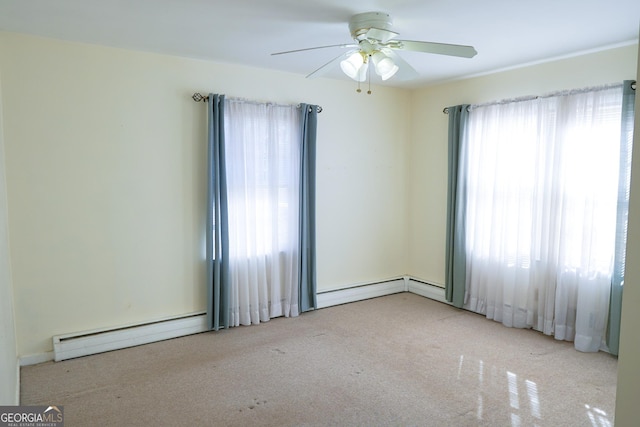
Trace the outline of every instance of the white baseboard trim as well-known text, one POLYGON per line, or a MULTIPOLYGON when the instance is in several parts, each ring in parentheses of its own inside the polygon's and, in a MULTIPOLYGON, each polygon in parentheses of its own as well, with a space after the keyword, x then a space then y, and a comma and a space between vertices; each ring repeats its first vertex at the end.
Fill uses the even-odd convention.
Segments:
POLYGON ((23 356, 19 357, 19 366, 28 366, 48 362, 54 360, 54 354, 51 350, 50 352, 41 353, 23 356))
MULTIPOLYGON (((195 313, 190 315, 163 319, 159 321, 116 328, 99 329, 77 333, 54 336, 53 341, 54 352, 50 352, 20 357, 20 366, 28 366, 53 360, 58 361, 125 348, 208 331, 205 314, 195 313)), ((379 282, 366 283, 346 288, 321 292, 317 294, 317 305, 318 309, 404 292, 409 292, 438 301, 446 303, 444 288, 420 280, 409 276, 403 276, 379 282)))
POLYGON ((54 360, 58 361, 125 348, 208 331, 205 314, 198 313, 191 315, 175 318, 164 319, 156 322, 139 325, 134 325, 113 329, 96 330, 79 333, 63 335, 53 337, 54 355, 54 360))
POLYGON ((317 308, 320 309, 342 304, 398 293, 406 291, 406 282, 404 278, 398 278, 380 282, 370 283, 348 288, 322 292, 317 294, 317 308))
POLYGON ((20 377, 21 373, 20 366, 20 361, 18 358, 16 365, 16 377, 15 392, 15 396, 14 405, 20 405, 20 386, 21 382, 20 377))

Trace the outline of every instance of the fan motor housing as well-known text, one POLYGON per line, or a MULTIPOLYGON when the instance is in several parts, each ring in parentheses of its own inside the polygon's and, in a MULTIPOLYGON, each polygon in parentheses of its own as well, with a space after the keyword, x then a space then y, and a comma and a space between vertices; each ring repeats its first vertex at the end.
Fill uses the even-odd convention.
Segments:
POLYGON ((375 28, 385 30, 390 30, 393 23, 390 15, 383 12, 365 12, 367 13, 362 13, 352 16, 349 22, 349 29, 353 38, 356 39, 371 28, 375 28))

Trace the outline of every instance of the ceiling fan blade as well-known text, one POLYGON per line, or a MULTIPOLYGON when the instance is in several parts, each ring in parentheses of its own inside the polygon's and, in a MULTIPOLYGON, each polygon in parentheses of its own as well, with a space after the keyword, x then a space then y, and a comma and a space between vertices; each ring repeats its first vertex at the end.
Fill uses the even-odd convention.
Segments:
POLYGON ((331 66, 338 62, 342 59, 347 57, 358 50, 353 50, 345 53, 342 53, 328 62, 323 65, 312 72, 305 77, 308 78, 313 78, 321 76, 330 70, 331 66))
POLYGON ((312 50, 322 49, 329 48, 338 47, 342 48, 353 47, 357 47, 357 45, 351 44, 335 44, 337 45, 332 45, 313 47, 287 51, 272 53, 271 56, 300 52, 312 50))
POLYGON ((439 43, 418 41, 401 40, 397 40, 389 43, 385 46, 397 50, 415 51, 419 52, 439 54, 469 58, 471 58, 477 54, 475 48, 471 46, 439 43))
POLYGON ((413 79, 419 77, 419 73, 408 63, 399 55, 392 50, 388 48, 382 48, 381 52, 390 57, 393 61, 399 68, 397 72, 393 77, 393 79, 400 80, 408 80, 413 79))
POLYGON ((376 28, 370 28, 365 34, 365 38, 376 40, 382 43, 386 43, 399 35, 398 33, 388 30, 376 28))

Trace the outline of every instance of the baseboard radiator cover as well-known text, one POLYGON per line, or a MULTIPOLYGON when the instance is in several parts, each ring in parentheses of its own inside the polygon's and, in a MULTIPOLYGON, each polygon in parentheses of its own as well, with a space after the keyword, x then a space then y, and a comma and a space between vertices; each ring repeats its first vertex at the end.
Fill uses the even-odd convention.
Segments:
POLYGON ((146 344, 208 331, 205 313, 196 313, 185 316, 165 319, 149 323, 133 325, 118 328, 95 330, 57 336, 53 336, 54 360, 58 361, 146 344))
POLYGON ((320 309, 329 307, 378 297, 407 291, 406 279, 402 278, 395 278, 379 282, 367 283, 340 289, 325 291, 317 294, 317 308, 320 309))
MULTIPOLYGON (((195 313, 189 315, 164 319, 153 322, 132 325, 116 328, 101 329, 62 335, 53 336, 53 360, 59 361, 126 348, 208 331, 205 313, 195 313)), ((438 301, 446 303, 444 288, 408 276, 404 276, 381 281, 361 284, 345 288, 321 292, 317 294, 317 309, 319 309, 404 292, 411 292, 438 301)), ((28 365, 30 360, 27 356, 20 365, 28 365)))
POLYGON ((404 276, 402 277, 389 279, 382 281, 362 284, 340 289, 325 291, 317 294, 317 300, 318 309, 353 302, 359 301, 402 292, 410 292, 430 299, 449 304, 446 300, 445 291, 443 286, 432 284, 410 276, 404 276))
POLYGON ((416 278, 407 277, 408 284, 407 291, 424 297, 438 301, 443 303, 450 304, 446 299, 446 295, 444 287, 439 285, 435 285, 421 280, 416 278))

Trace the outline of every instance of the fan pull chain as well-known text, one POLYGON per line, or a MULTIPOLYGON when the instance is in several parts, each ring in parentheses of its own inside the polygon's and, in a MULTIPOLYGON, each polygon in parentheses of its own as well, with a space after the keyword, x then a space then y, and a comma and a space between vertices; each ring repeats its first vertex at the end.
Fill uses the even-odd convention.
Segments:
POLYGON ((369 88, 367 94, 371 95, 369 94, 373 93, 371 91, 371 67, 368 67, 367 71, 368 73, 368 86, 369 88))
MULTIPOLYGON (((367 67, 367 71, 368 89, 367 94, 371 95, 370 94, 372 93, 371 88, 371 68, 369 67, 367 67)), ((361 83, 359 79, 358 82, 358 86, 356 91, 357 93, 361 93, 362 92, 361 87, 361 83)))

